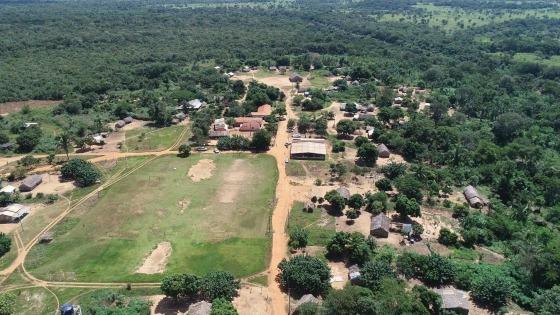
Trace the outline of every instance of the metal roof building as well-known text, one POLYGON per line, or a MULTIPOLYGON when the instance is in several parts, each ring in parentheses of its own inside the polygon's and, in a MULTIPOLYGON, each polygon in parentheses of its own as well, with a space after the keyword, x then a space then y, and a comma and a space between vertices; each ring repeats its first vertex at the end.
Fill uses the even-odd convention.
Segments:
POLYGON ((30 209, 29 207, 19 204, 11 204, 6 207, 2 208, 0 208, 0 223, 7 223, 18 222, 29 213, 30 209))
POLYGON ((303 141, 292 142, 290 154, 291 159, 307 159, 326 160, 326 153, 327 151, 325 142, 303 141))

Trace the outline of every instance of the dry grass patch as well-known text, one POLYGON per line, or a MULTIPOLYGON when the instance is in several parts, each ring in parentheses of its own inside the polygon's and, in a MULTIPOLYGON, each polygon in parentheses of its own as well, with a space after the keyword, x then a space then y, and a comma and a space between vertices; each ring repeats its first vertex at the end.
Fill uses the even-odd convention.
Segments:
POLYGON ((190 177, 192 181, 197 182, 201 181, 202 180, 208 179, 212 177, 214 169, 215 169, 215 165, 213 161, 209 159, 202 159, 195 165, 190 168, 188 172, 188 176, 190 177))
POLYGON ((149 274, 164 273, 167 262, 172 250, 171 243, 167 242, 161 242, 150 254, 144 261, 144 263, 137 269, 137 273, 149 274))

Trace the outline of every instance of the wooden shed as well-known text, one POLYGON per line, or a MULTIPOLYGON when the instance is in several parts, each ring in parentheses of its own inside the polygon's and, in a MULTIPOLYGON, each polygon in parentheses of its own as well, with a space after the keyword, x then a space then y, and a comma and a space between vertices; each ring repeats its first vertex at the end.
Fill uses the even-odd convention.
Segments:
POLYGON ((36 188, 36 187, 42 183, 42 176, 37 174, 35 174, 25 178, 22 182, 19 187, 19 190, 23 192, 27 192, 31 191, 36 188))

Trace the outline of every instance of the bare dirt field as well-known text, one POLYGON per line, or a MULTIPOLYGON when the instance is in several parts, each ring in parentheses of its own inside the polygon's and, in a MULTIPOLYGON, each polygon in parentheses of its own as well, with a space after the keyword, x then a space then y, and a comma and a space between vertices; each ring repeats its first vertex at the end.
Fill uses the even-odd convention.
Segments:
MULTIPOLYGON (((37 193, 50 194, 63 194, 76 188, 74 182, 70 181, 61 181, 60 174, 42 174, 43 182, 36 188, 30 194, 36 195, 37 193)), ((20 183, 15 184, 16 188, 20 183)))
POLYGON ((366 212, 362 210, 360 215, 357 219, 353 220, 353 224, 348 224, 346 216, 342 216, 336 217, 336 224, 335 224, 337 232, 358 232, 362 234, 367 238, 370 234, 371 218, 372 217, 371 213, 366 212))
POLYGON ((193 182, 198 182, 212 177, 214 169, 215 169, 215 165, 213 161, 209 159, 202 159, 195 165, 190 168, 188 172, 188 176, 190 177, 193 182))
POLYGON ((268 314, 271 314, 272 310, 270 303, 270 298, 269 293, 267 288, 245 285, 244 284, 238 292, 239 295, 232 301, 239 314, 240 315, 268 314))
POLYGON ((10 114, 19 111, 26 106, 32 108, 43 107, 54 106, 62 103, 62 101, 44 100, 30 100, 26 101, 20 101, 12 102, 0 103, 0 115, 10 114))
POLYGON ((328 261, 327 264, 331 270, 331 286, 336 289, 343 289, 347 281, 348 277, 348 268, 346 267, 344 262, 338 262, 328 261))
POLYGON ((165 271, 166 264, 169 257, 171 253, 172 249, 171 243, 167 242, 160 242, 157 246, 144 261, 142 265, 137 269, 137 273, 151 274, 162 273, 165 271))
POLYGON ((133 122, 126 125, 122 128, 121 129, 122 131, 135 130, 133 129, 143 128, 147 126, 148 124, 152 123, 152 121, 134 120, 133 121, 133 122))

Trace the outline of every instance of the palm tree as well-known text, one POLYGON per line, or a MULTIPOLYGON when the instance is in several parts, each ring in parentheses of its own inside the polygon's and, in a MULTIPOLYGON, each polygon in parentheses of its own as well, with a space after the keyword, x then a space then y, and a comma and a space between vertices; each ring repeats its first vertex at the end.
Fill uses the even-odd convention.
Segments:
POLYGON ((68 161, 69 159, 69 150, 71 143, 71 137, 69 133, 65 132, 58 136, 58 146, 62 149, 63 149, 66 154, 67 158, 68 161))

